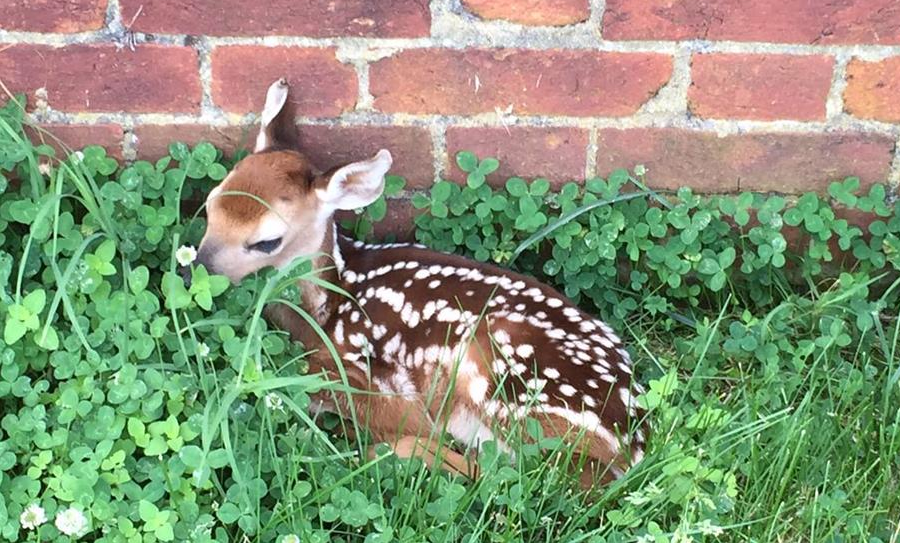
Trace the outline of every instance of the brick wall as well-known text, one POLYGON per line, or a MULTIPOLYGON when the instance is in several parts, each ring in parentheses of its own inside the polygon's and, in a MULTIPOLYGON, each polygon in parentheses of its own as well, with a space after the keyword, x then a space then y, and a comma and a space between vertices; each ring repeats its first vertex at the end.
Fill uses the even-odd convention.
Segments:
POLYGON ((74 145, 100 142, 125 159, 157 157, 170 140, 209 140, 228 149, 248 143, 266 85, 284 74, 292 81, 302 133, 310 153, 324 168, 388 146, 396 156, 396 172, 407 177, 413 188, 424 188, 440 177, 458 178, 451 165, 454 152, 465 148, 503 160, 502 174, 546 175, 554 182, 605 174, 615 168, 645 163, 656 186, 690 185, 711 193, 750 189, 789 192, 824 188, 830 180, 853 174, 866 183, 889 181, 896 195, 900 172, 900 2, 894 0, 499 0, 263 0, 256 2, 229 0, 0 0, 0 77, 10 91, 28 91, 34 117, 74 145))

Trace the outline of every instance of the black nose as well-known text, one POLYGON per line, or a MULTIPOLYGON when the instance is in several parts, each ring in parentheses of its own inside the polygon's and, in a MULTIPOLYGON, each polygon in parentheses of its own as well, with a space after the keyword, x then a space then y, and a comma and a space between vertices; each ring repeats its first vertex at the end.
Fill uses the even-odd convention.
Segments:
POLYGON ((178 273, 180 274, 183 279, 184 283, 186 287, 190 287, 191 283, 191 271, 189 266, 183 266, 178 269, 178 273))

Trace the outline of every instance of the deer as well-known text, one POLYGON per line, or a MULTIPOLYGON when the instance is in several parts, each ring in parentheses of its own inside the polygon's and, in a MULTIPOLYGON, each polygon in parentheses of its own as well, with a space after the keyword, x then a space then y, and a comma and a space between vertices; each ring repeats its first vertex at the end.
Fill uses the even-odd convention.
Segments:
POLYGON ((429 465, 473 478, 479 477, 469 453, 491 440, 502 450, 511 450, 503 436, 513 422, 527 416, 538 420, 546 436, 579 437, 580 483, 587 488, 617 479, 643 458, 647 428, 635 397, 643 391, 633 378, 630 354, 610 326, 586 313, 559 292, 533 278, 503 268, 409 243, 367 244, 342 234, 335 221, 336 212, 362 208, 380 198, 393 155, 384 148, 368 159, 323 171, 316 168, 301 150, 287 81, 283 77, 268 87, 253 152, 243 158, 206 199, 207 226, 199 245, 195 265, 203 264, 210 273, 225 275, 234 283, 266 267, 282 268, 301 258, 311 259, 318 278, 339 288, 325 289, 319 281, 300 281, 298 306, 316 321, 338 354, 337 360, 324 346, 324 339, 294 311, 282 305, 268 305, 265 318, 311 350, 308 370, 336 381, 342 372, 351 389, 362 394, 314 393, 310 409, 346 416, 352 412, 377 441, 388 444, 399 458, 418 457, 429 465), (461 452, 433 437, 447 431, 461 452))

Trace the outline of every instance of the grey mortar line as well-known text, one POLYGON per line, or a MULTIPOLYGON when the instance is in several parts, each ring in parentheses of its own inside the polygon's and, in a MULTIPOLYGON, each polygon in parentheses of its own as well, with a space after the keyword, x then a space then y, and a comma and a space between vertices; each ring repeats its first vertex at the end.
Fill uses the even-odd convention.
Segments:
POLYGON ((436 183, 443 179, 446 172, 444 167, 452 167, 448 153, 446 140, 447 124, 442 122, 432 124, 429 128, 432 144, 434 178, 432 182, 436 183))
POLYGON ((589 6, 590 12, 589 23, 594 33, 596 34, 597 38, 602 40, 603 30, 603 17, 606 10, 606 0, 590 0, 589 6))
POLYGON ((688 92, 691 82, 691 67, 692 53, 689 47, 683 46, 672 57, 672 71, 669 81, 657 91, 655 95, 645 102, 634 115, 637 119, 643 116, 656 117, 688 118, 688 92))
MULTIPOLYGON (((526 115, 510 116, 489 112, 467 115, 385 113, 369 110, 360 110, 329 117, 298 116, 297 121, 304 124, 332 126, 411 126, 428 127, 437 122, 460 127, 519 127, 576 128, 612 128, 617 129, 640 128, 679 128, 702 132, 712 132, 722 136, 749 133, 774 133, 807 134, 845 132, 894 136, 900 133, 900 125, 842 116, 832 121, 803 121, 783 120, 767 121, 688 118, 668 114, 654 115, 646 114, 621 117, 579 117, 559 115, 526 115)), ((50 109, 36 120, 67 124, 112 123, 127 125, 136 124, 204 124, 214 126, 241 126, 256 120, 256 113, 241 114, 225 113, 211 118, 185 113, 137 113, 87 112, 67 113, 50 109)))
MULTIPOLYGON (((122 42, 124 38, 126 30, 122 18, 119 0, 108 0, 107 5, 104 28, 100 31, 105 33, 108 40, 118 43, 122 42)), ((136 158, 136 154, 134 128, 132 123, 122 123, 122 139, 120 142, 120 150, 124 159, 129 160, 136 158)))
POLYGON ((586 160, 584 174, 586 179, 590 179, 596 176, 597 166, 597 155, 599 150, 598 141, 598 129, 596 127, 589 129, 588 136, 588 142, 586 148, 586 160))
MULTIPOLYGON (((637 40, 613 41, 600 39, 591 29, 591 23, 587 22, 563 27, 529 27, 496 21, 480 21, 468 15, 442 11, 442 4, 453 4, 454 0, 435 0, 432 11, 439 14, 432 22, 433 36, 420 38, 340 37, 264 36, 204 36, 211 46, 233 45, 278 46, 320 48, 352 47, 379 50, 394 50, 424 48, 445 48, 459 50, 474 48, 519 48, 527 50, 545 50, 564 49, 609 52, 656 53, 671 54, 685 46, 696 52, 707 53, 821 55, 837 55, 841 53, 869 61, 878 61, 893 56, 900 56, 900 45, 875 45, 867 44, 821 45, 758 42, 691 40, 637 40)), ((124 32, 124 27, 109 27, 98 31, 75 33, 46 33, 0 30, 0 42, 58 46, 73 44, 94 44, 116 42, 124 32)), ((136 32, 137 42, 182 45, 191 39, 189 35, 159 33, 147 34, 136 32)), ((110 4, 110 12, 118 5, 110 4)))
POLYGON ((844 114, 844 107, 843 94, 847 86, 846 71, 850 56, 845 53, 839 53, 835 57, 832 79, 826 101, 826 120, 837 120, 844 114))

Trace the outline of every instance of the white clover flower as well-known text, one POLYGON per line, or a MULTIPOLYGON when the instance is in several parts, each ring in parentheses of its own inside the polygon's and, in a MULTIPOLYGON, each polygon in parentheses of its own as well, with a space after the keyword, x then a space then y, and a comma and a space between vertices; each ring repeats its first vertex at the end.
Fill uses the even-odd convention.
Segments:
POLYGON ((724 531, 722 528, 716 525, 713 525, 709 519, 705 519, 704 521, 700 523, 697 527, 702 535, 710 535, 717 536, 721 535, 724 531))
POLYGON ((282 538, 280 543, 301 543, 301 539, 295 534, 288 534, 290 535, 286 535, 282 538))
POLYGON ((277 393, 271 392, 264 397, 264 403, 266 407, 270 410, 274 410, 283 411, 283 400, 277 393))
POLYGON ((642 505, 651 501, 650 497, 639 491, 635 491, 627 495, 624 500, 633 505, 637 506, 642 505))
POLYGON ((192 246, 188 245, 182 245, 177 249, 175 254, 177 262, 182 266, 187 266, 194 262, 197 257, 197 253, 196 249, 192 246))
POLYGON ((70 536, 79 537, 87 532, 88 524, 87 518, 81 511, 75 508, 71 507, 58 513, 55 520, 55 525, 58 530, 64 534, 70 536))
POLYGON ((77 163, 81 163, 84 159, 84 155, 82 151, 77 151, 72 155, 73 161, 73 162, 77 163))
POLYGON ((47 521, 45 510, 37 504, 33 503, 26 507, 20 515, 20 523, 23 528, 27 530, 31 530, 35 529, 47 521))
POLYGON ((202 342, 197 345, 196 351, 198 356, 204 358, 208 356, 210 352, 209 346, 202 342))
POLYGON ((40 163, 38 166, 39 173, 43 175, 49 175, 51 172, 51 165, 48 163, 40 163))

